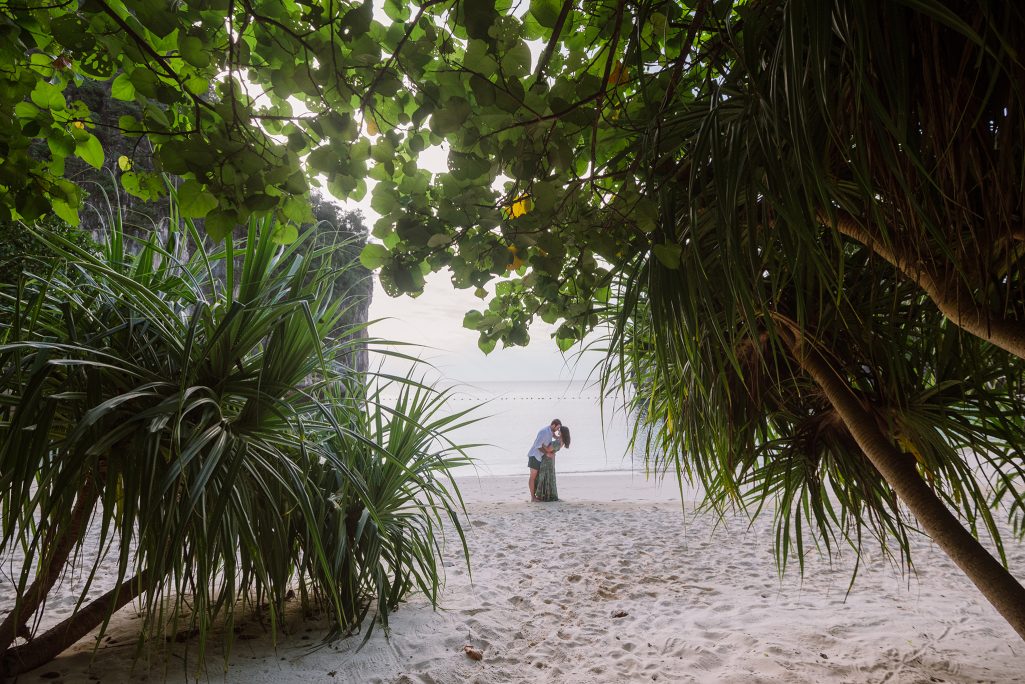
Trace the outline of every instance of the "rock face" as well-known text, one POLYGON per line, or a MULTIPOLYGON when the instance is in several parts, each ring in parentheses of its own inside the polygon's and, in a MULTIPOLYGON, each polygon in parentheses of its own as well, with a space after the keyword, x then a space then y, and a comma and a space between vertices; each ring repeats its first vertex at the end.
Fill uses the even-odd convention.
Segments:
MULTIPOLYGON (((373 289, 372 284, 372 274, 369 271, 359 284, 360 290, 363 294, 357 301, 352 310, 352 321, 356 324, 365 324, 369 319, 369 309, 372 302, 373 289)), ((361 373, 366 372, 369 368, 369 355, 366 340, 368 336, 366 328, 362 327, 356 335, 358 339, 363 340, 351 357, 350 367, 361 373)))
POLYGON ((138 171, 154 171, 152 148, 147 138, 130 138, 122 135, 118 127, 120 116, 141 117, 142 111, 137 103, 118 100, 111 96, 111 81, 104 82, 87 80, 80 85, 69 86, 65 94, 69 101, 80 100, 89 108, 97 125, 91 131, 101 142, 104 152, 103 168, 94 169, 78 158, 68 157, 65 163, 67 177, 80 185, 87 194, 86 207, 80 213, 82 228, 96 235, 105 228, 114 213, 119 207, 127 223, 140 228, 154 228, 166 235, 168 210, 167 198, 151 202, 134 197, 120 190, 118 159, 123 156, 130 161, 132 169, 138 171))
MULTIPOLYGON (((334 286, 337 296, 345 298, 345 314, 335 333, 344 340, 353 339, 365 340, 368 336, 364 325, 368 320, 373 291, 373 275, 359 263, 359 255, 366 243, 368 232, 361 213, 345 211, 315 193, 312 198, 312 209, 318 223, 303 227, 303 230, 317 230, 314 240, 317 245, 336 245, 337 249, 332 256, 332 266, 338 273, 334 286), (358 326, 360 330, 353 335, 346 335, 346 331, 358 326)), ((362 373, 370 366, 366 343, 357 345, 341 362, 347 367, 362 373)))

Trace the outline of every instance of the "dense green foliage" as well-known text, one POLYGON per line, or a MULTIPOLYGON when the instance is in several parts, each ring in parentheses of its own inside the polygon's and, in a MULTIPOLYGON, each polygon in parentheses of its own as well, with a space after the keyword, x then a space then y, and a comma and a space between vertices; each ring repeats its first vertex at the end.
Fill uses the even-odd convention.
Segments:
MULTIPOLYGON (((26 230, 24 225, 17 221, 0 222, 0 288, 16 287, 20 278, 34 275, 43 277, 56 258, 56 253, 36 235, 26 230)), ((81 247, 89 248, 92 242, 86 234, 69 226, 59 219, 53 217, 41 223, 47 230, 70 240, 81 247)))
POLYGON ((191 221, 159 243, 155 236, 134 254, 125 248, 123 233, 113 229, 98 256, 47 230, 36 233, 61 259, 47 280, 0 298, 0 311, 13 323, 0 350, 0 555, 28 557, 17 576, 17 605, 0 626, 0 673, 11 675, 40 662, 53 633, 7 650, 21 624, 29 624, 57 575, 74 566, 91 580, 103 556, 78 555, 93 511, 104 550, 112 542, 121 594, 84 604, 72 618, 91 630, 134 595, 144 595, 144 633, 158 633, 170 624, 196 628, 203 638, 214 621, 266 604, 275 625, 293 589, 325 612, 339 633, 357 629, 373 606, 381 620, 413 588, 435 597, 442 576, 436 520, 450 519, 460 535, 458 494, 443 483, 448 469, 465 461, 460 448, 442 440, 443 431, 461 417, 437 417, 443 397, 415 383, 398 410, 377 403, 379 390, 338 362, 355 343, 337 325, 348 305, 329 255, 335 246, 315 248, 309 238, 281 247, 272 221, 252 221, 247 237, 210 255, 194 246, 202 240, 191 221), (213 264, 225 260, 227 277, 215 278, 213 264))
MULTIPOLYGON (((388 616, 411 591, 419 591, 436 605, 439 597, 439 562, 443 556, 443 525, 448 524, 458 533, 464 556, 469 559, 456 504, 461 502, 459 491, 448 470, 469 463, 461 446, 454 445, 445 435, 471 422, 466 411, 450 412, 444 409, 448 395, 415 382, 382 381, 370 388, 360 387, 331 396, 334 419, 340 424, 348 423, 348 429, 334 433, 322 446, 361 478, 356 482, 334 467, 320 467, 311 477, 319 489, 329 495, 321 501, 327 530, 325 544, 334 554, 325 582, 336 579, 347 604, 362 610, 341 624, 358 626, 372 607, 386 628, 388 616)), ((316 566, 310 572, 322 572, 324 568, 316 566)))
POLYGON ((776 518, 778 560, 783 568, 791 558, 803 565, 809 539, 831 553, 849 545, 859 553, 869 542, 908 565, 912 563, 908 538, 918 525, 851 433, 842 415, 804 369, 793 341, 795 337, 814 347, 845 381, 880 430, 913 463, 941 499, 975 534, 988 536, 1003 556, 1002 539, 992 511, 997 491, 1019 508, 1025 499, 1025 408, 1020 361, 951 325, 911 283, 904 282, 895 293, 880 287, 888 266, 872 260, 866 249, 851 249, 840 300, 823 287, 799 315, 794 308, 799 287, 807 294, 816 281, 800 281, 775 259, 761 262, 762 279, 749 272, 739 275, 717 244, 716 227, 710 224, 693 233, 695 241, 681 252, 681 270, 690 276, 684 279, 657 260, 638 259, 616 289, 613 332, 600 343, 614 350, 605 361, 602 378, 611 393, 623 383, 631 384, 630 411, 636 418, 635 437, 656 473, 676 473, 703 486, 708 504, 724 510, 740 505, 754 515, 764 510, 776 518), (775 295, 750 327, 743 315, 747 283, 775 295))
MULTIPOLYGON (((52 209, 72 220, 82 191, 64 178, 64 159, 76 156, 98 166, 105 158, 95 127, 104 126, 70 84, 99 79, 139 112, 115 122, 122 132, 140 137, 156 171, 124 155, 120 183, 131 194, 149 199, 166 192, 156 170, 182 176, 182 208, 219 238, 253 214, 275 213, 282 223, 309 221, 308 188, 320 185, 341 198, 360 199, 374 180, 373 206, 383 217, 373 229, 381 242, 363 255, 390 292, 418 292, 426 270, 451 268, 456 286, 476 288, 513 270, 520 276, 501 283, 488 311, 467 317, 487 350, 497 342, 524 344, 530 319, 566 320, 558 336, 565 347, 595 323, 617 263, 641 251, 671 266, 679 259, 678 215, 699 211, 720 211, 725 223, 775 221, 815 224, 824 212, 842 209, 882 245, 899 232, 898 256, 928 246, 927 263, 959 244, 930 274, 959 277, 978 295, 989 270, 1009 267, 1020 230, 1021 66, 1009 46, 1016 44, 1023 17, 1014 4, 962 2, 832 4, 794 0, 762 2, 558 2, 384 2, 384 13, 373 14, 371 3, 270 1, 165 3, 98 0, 28 9, 22 3, 0 3, 5 70, 0 94, 3 206, 28 219, 52 209), (433 177, 416 164, 425 149, 443 144, 450 171, 433 177), (948 217, 959 214, 978 228, 986 254, 974 254, 948 217), (708 158, 728 153, 738 177, 709 176, 708 158), (907 45, 950 53, 944 62, 913 61, 907 45), (31 155, 32 141, 46 141, 48 155, 31 155), (780 46, 789 35, 793 57, 780 46)), ((815 232, 802 229, 783 242, 793 254, 807 254, 815 232)), ((997 289, 986 296, 989 310, 999 311, 1008 298, 997 289)))
MULTIPOLYGON (((609 386, 636 385, 634 408, 648 417, 641 430, 654 466, 702 483, 713 506, 743 505, 755 513, 769 507, 776 515, 779 559, 802 558, 808 535, 831 552, 840 540, 860 553, 868 539, 910 564, 909 529, 925 529, 953 557, 1024 638, 1025 590, 972 539, 987 531, 1005 564, 992 509, 1020 519, 1025 493, 1021 386, 1025 343, 1021 234, 1025 67, 1011 49, 1025 34, 1025 14, 1006 3, 823 3, 792 1, 738 4, 732 16, 715 16, 721 4, 696 3, 694 21, 722 30, 695 33, 688 80, 676 98, 648 98, 661 104, 644 130, 619 129, 634 142, 619 161, 631 170, 618 187, 636 182, 658 211, 646 246, 632 230, 638 248, 608 261, 615 285, 608 309, 593 311, 613 326, 604 378, 609 386), (994 571, 987 580, 972 572, 976 561, 994 571), (1006 593, 986 593, 998 581, 1006 593)), ((629 222, 615 219, 616 191, 601 232, 630 236, 629 222)), ((523 301, 510 296, 491 305, 494 314, 523 301)))
MULTIPOLYGON (((431 2, 419 6, 388 0, 383 18, 373 16, 370 2, 180 2, 173 11, 161 2, 131 3, 101 0, 28 10, 16 3, 3 3, 4 62, 11 65, 0 100, 6 158, 0 169, 4 205, 27 219, 52 209, 72 220, 81 192, 63 178, 63 160, 74 154, 98 166, 104 153, 92 130, 97 123, 82 101, 65 98, 67 85, 80 79, 112 80, 112 96, 137 102, 143 117, 126 116, 117 123, 123 132, 145 135, 159 170, 185 177, 180 194, 185 213, 206 219, 206 230, 220 238, 250 215, 274 211, 281 221, 299 222, 310 217, 304 196, 311 181, 342 197, 361 198, 369 178, 377 181, 373 205, 384 217, 374 231, 392 251, 367 254, 367 264, 382 266, 382 280, 391 291, 416 292, 422 285, 423 269, 451 265, 460 287, 477 287, 521 260, 531 265, 535 298, 475 322, 488 346, 497 339, 526 343, 526 322, 535 312, 550 320, 569 315, 578 329, 591 294, 604 295, 603 267, 595 260, 647 242, 658 211, 622 173, 632 166, 629 130, 642 132, 666 96, 687 91, 678 84, 690 29, 686 8, 673 3, 589 3, 583 11, 548 0, 534 2, 524 16, 510 14, 510 4, 431 2), (434 179, 415 163, 421 151, 446 143, 451 171, 434 179), (610 230, 600 200, 614 197, 625 226, 639 229, 628 236, 610 230), (512 200, 528 192, 532 208, 512 229, 504 217, 512 200), (28 149, 35 138, 47 141, 50 158, 33 158, 28 149), (528 41, 547 43, 540 62, 533 65, 528 41), (492 191, 490 183, 504 174, 513 180, 503 192, 492 191)), ((149 198, 165 191, 154 173, 136 170, 126 157, 120 181, 127 192, 149 198)))

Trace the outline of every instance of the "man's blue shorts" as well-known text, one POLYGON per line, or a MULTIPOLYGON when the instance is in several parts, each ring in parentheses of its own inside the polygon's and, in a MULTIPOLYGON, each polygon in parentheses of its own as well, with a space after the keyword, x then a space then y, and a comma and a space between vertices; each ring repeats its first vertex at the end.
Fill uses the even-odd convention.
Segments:
POLYGON ((531 469, 539 470, 541 466, 541 461, 537 458, 531 455, 528 459, 528 467, 531 469))

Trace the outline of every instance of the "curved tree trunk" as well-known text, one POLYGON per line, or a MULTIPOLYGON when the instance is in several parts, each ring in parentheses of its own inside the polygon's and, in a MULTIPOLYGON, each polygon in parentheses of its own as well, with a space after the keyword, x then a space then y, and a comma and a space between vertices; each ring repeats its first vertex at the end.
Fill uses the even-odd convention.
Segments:
POLYGON ((0 677, 14 677, 36 668, 52 660, 65 650, 102 623, 111 614, 130 602, 148 588, 149 572, 143 571, 95 600, 60 623, 25 644, 9 649, 0 656, 0 677))
POLYGON ((42 545, 43 558, 36 576, 20 600, 16 601, 15 606, 0 625, 0 653, 6 652, 15 639, 24 632, 24 625, 33 616, 65 569, 69 556, 84 534, 98 496, 95 487, 88 483, 79 490, 67 527, 63 529, 58 528, 52 531, 53 538, 48 538, 42 545))
POLYGON ((853 217, 846 215, 828 216, 821 211, 817 218, 825 225, 860 243, 893 265, 898 271, 918 285, 946 318, 965 331, 981 339, 991 343, 1020 358, 1025 359, 1025 326, 1020 321, 994 316, 980 306, 961 282, 947 281, 912 259, 898 253, 863 227, 853 217))
POLYGON ((791 347, 797 361, 821 388, 866 456, 927 533, 967 576, 1020 636, 1025 641, 1025 589, 1010 573, 975 537, 970 534, 921 477, 913 460, 900 452, 879 428, 873 417, 860 403, 847 384, 820 354, 804 341, 800 331, 794 330, 791 347))

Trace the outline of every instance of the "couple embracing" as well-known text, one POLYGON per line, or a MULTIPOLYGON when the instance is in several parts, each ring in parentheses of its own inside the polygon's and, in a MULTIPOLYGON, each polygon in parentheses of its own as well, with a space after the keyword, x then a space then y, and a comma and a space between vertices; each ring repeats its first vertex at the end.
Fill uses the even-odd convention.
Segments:
POLYGON ((569 448, 571 439, 568 427, 562 425, 560 419, 553 419, 550 424, 539 431, 528 453, 528 467, 530 471, 528 486, 532 502, 558 500, 554 460, 556 452, 563 447, 569 448))

